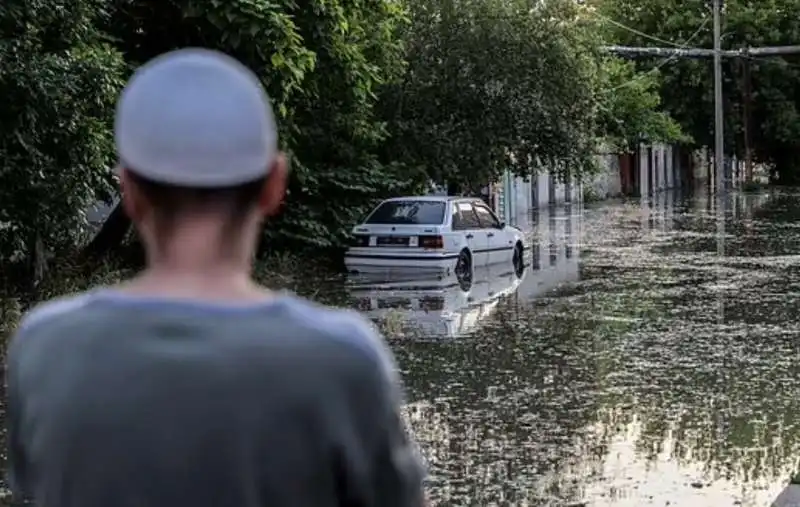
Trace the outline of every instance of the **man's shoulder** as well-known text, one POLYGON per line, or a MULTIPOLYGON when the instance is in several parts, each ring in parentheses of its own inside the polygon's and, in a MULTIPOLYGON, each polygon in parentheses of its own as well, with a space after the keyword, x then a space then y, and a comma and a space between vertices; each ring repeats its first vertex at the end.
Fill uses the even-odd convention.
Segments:
POLYGON ((81 293, 57 298, 37 304, 25 313, 18 327, 18 333, 34 330, 43 325, 56 322, 62 318, 69 317, 87 306, 91 300, 91 293, 81 293))
POLYGON ((26 312, 20 321, 16 331, 10 339, 7 351, 7 363, 11 365, 22 360, 22 356, 31 357, 31 351, 34 356, 40 356, 34 352, 46 348, 48 344, 60 341, 65 320, 71 320, 90 304, 91 296, 88 292, 53 299, 37 304, 26 312))
POLYGON ((357 353, 364 354, 370 359, 384 365, 388 360, 386 346, 380 333, 376 328, 373 323, 354 310, 330 307, 321 305, 308 300, 293 297, 288 300, 287 306, 292 317, 309 329, 315 332, 321 339, 330 340, 357 353))
MULTIPOLYGON (((281 343, 343 352, 356 362, 370 364, 392 371, 394 362, 381 335, 371 322, 355 311, 325 306, 299 297, 289 295, 279 297, 263 307, 264 311, 251 308, 244 313, 236 312, 231 314, 225 307, 181 305, 171 309, 167 305, 147 306, 149 312, 155 309, 172 318, 190 309, 197 318, 206 318, 220 326, 241 326, 241 319, 219 318, 221 315, 247 316, 249 331, 246 338, 221 342, 230 349, 238 349, 244 344, 249 349, 262 343, 268 350, 277 342, 263 339, 269 334, 283 331, 290 340, 281 343), (221 311, 208 313, 208 308, 221 311)), ((119 325, 120 319, 129 318, 132 311, 143 307, 115 304, 101 304, 114 302, 96 291, 55 299, 39 304, 25 314, 9 346, 9 356, 16 355, 18 349, 37 349, 48 344, 63 342, 64 329, 80 327, 119 325)), ((140 303, 136 299, 132 305, 140 303)))

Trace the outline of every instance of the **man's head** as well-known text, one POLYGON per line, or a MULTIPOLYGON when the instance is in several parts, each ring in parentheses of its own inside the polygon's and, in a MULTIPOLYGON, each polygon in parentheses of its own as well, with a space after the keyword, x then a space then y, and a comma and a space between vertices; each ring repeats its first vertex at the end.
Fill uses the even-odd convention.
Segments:
POLYGON ((224 250, 234 246, 252 249, 262 220, 277 211, 284 197, 287 173, 285 157, 278 151, 276 126, 269 100, 255 75, 234 59, 220 53, 201 49, 186 49, 165 54, 145 64, 133 76, 123 92, 117 107, 115 138, 120 162, 123 203, 150 253, 175 249, 169 244, 175 241, 205 245, 206 249, 224 250))

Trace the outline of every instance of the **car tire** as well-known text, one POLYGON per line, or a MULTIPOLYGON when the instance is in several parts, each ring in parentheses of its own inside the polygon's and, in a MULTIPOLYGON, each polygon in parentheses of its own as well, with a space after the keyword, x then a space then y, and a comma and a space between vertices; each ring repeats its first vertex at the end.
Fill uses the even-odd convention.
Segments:
POLYGON ((457 279, 463 290, 469 290, 472 284, 473 274, 472 257, 470 252, 465 247, 459 254, 454 271, 457 279))
POLYGON ((514 246, 514 251, 512 257, 512 264, 514 272, 517 277, 521 277, 523 275, 525 267, 524 260, 524 248, 520 241, 514 246))

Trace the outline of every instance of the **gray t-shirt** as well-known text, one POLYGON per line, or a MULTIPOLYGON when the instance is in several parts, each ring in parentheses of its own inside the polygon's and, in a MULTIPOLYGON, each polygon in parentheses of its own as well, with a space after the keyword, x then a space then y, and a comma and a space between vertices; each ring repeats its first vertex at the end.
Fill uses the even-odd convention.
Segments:
POLYGON ((406 507, 422 505, 422 470, 415 447, 407 435, 400 414, 400 390, 391 353, 366 320, 351 312, 325 308, 288 295, 258 305, 240 306, 130 296, 106 290, 43 304, 27 316, 10 346, 7 363, 9 480, 15 498, 32 498, 35 505, 51 507, 312 507, 321 506, 406 507))

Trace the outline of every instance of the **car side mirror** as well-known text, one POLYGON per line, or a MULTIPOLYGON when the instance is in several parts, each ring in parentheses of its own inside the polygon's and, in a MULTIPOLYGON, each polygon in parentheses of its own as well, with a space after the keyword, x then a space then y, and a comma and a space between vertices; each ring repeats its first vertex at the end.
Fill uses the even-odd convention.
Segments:
POLYGON ((499 225, 499 229, 504 229, 506 226, 505 222, 500 222, 499 225))

